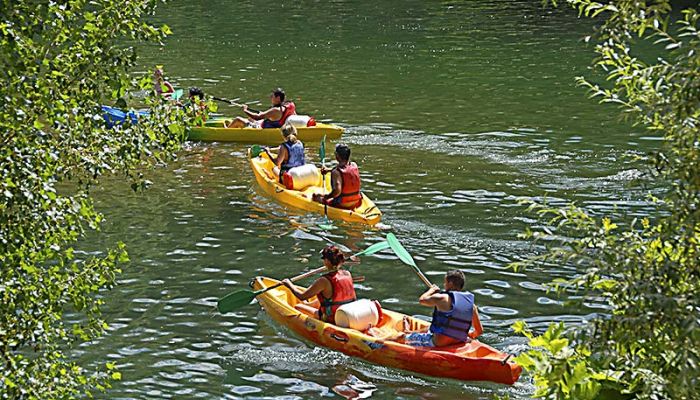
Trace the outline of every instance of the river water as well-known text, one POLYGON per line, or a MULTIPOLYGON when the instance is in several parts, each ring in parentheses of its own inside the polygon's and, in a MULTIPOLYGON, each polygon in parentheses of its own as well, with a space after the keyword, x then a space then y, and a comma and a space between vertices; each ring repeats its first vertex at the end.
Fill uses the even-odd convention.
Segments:
MULTIPOLYGON (((467 276, 467 288, 475 293, 486 331, 480 340, 509 353, 525 350, 525 340, 508 329, 518 318, 541 330, 553 321, 582 322, 603 309, 596 303, 580 309, 569 307, 541 286, 554 278, 571 276, 576 271, 566 265, 513 272, 506 265, 536 253, 537 248, 515 236, 536 222, 519 200, 547 198, 553 205, 573 201, 599 214, 645 215, 650 209, 638 180, 643 176, 633 158, 658 146, 658 139, 618 121, 616 109, 597 105, 573 79, 586 74, 593 50, 581 40, 593 27, 567 9, 542 9, 540 1, 363 1, 297 2, 290 4, 188 0, 162 5, 157 18, 175 31, 162 47, 142 47, 140 54, 144 74, 156 63, 164 65, 171 82, 180 87, 199 86, 212 95, 265 103, 271 88, 282 85, 300 112, 347 127, 342 140, 352 146, 354 159, 361 167, 364 190, 383 210, 385 230, 338 222, 331 232, 318 229, 319 217, 286 208, 259 194, 242 145, 229 143, 187 143, 174 162, 148 173, 154 186, 143 194, 133 194, 120 179, 107 179, 94 193, 107 220, 102 231, 86 240, 85 249, 103 249, 123 239, 133 260, 119 279, 119 287, 105 294, 105 315, 110 325, 108 335, 78 349, 81 361, 91 364, 115 361, 124 377, 103 398, 338 398, 356 396, 362 398, 486 399, 498 394, 528 399, 534 388, 527 376, 511 387, 435 379, 373 365, 307 344, 270 320, 256 303, 223 317, 214 311, 217 298, 246 285, 256 274, 283 278, 320 265, 319 250, 330 241, 358 251, 394 231, 433 282, 440 283, 445 270, 460 267, 467 276)), ((414 315, 429 316, 430 310, 416 304, 424 287, 412 270, 387 253, 365 258, 353 270, 367 278, 358 288, 359 295, 380 300, 385 307, 414 315)), ((318 147, 308 144, 308 155, 313 158, 318 147)), ((223 105, 221 111, 232 114, 237 110, 223 105)))

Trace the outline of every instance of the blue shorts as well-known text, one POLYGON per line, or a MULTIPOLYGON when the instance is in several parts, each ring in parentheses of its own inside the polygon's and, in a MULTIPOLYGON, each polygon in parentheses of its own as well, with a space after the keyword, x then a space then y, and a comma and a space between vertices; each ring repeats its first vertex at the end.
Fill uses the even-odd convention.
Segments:
POLYGON ((420 332, 413 332, 411 333, 407 333, 404 338, 404 343, 411 346, 418 347, 434 347, 433 337, 433 333, 429 332, 424 333, 420 332))

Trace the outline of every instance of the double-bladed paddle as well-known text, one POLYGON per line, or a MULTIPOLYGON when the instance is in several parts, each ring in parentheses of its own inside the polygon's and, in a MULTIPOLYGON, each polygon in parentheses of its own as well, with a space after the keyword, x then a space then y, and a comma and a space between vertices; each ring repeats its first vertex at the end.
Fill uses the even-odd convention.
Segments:
POLYGON ((421 279, 428 287, 432 287, 432 283, 428 279, 417 266, 413 258, 398 240, 396 236, 392 233, 387 234, 387 241, 390 247, 399 258, 403 262, 411 267, 421 279))
MULTIPOLYGON (((241 290, 231 293, 220 299, 217 303, 217 308, 220 313, 224 314, 244 306, 248 304, 257 297, 257 296, 282 285, 281 281, 280 283, 274 285, 254 292, 250 290, 241 290)), ((366 249, 351 256, 352 257, 363 255, 370 255, 391 247, 387 240, 373 244, 366 249)), ((293 282, 303 279, 327 270, 328 269, 324 266, 294 277, 290 279, 293 282)))
MULTIPOLYGON (((232 100, 227 99, 214 96, 212 96, 212 99, 229 104, 235 106, 243 108, 244 104, 238 103, 232 100)), ((250 108, 247 109, 250 111, 256 113, 260 111, 250 108)))

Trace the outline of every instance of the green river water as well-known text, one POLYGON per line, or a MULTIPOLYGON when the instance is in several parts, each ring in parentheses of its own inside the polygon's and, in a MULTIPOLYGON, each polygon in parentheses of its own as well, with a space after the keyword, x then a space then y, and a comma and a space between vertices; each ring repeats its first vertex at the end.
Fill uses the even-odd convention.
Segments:
MULTIPOLYGON (((576 273, 569 266, 546 267, 515 273, 506 265, 535 253, 536 247, 515 237, 535 221, 518 199, 547 199, 558 205, 571 200, 597 213, 644 215, 651 210, 638 181, 642 174, 630 159, 658 146, 658 140, 620 122, 615 108, 596 105, 573 80, 587 73, 593 50, 581 40, 593 27, 567 9, 542 9, 540 1, 304 1, 291 4, 188 0, 169 3, 159 9, 158 19, 175 31, 162 47, 143 47, 140 52, 144 74, 156 63, 164 65, 171 82, 180 87, 199 86, 211 95, 266 102, 271 88, 282 85, 300 112, 347 127, 342 141, 349 143, 362 173, 364 191, 382 208, 386 230, 338 222, 334 231, 318 230, 319 217, 283 207, 260 194, 244 155, 246 147, 233 143, 187 143, 175 161, 148 174, 153 188, 136 195, 120 179, 108 179, 94 192, 108 222, 84 244, 87 249, 103 249, 122 239, 128 246, 132 262, 120 277, 118 287, 105 295, 109 334, 78 349, 79 359, 89 364, 116 362, 124 377, 103 398, 342 398, 338 393, 365 398, 487 399, 498 393, 528 399, 534 387, 526 375, 514 387, 436 379, 378 366, 310 345, 272 322, 256 303, 223 317, 213 310, 217 298, 246 285, 255 275, 290 276, 319 265, 318 252, 329 240, 357 251, 394 231, 434 283, 447 269, 460 268, 467 274, 467 288, 475 293, 485 327, 481 340, 506 352, 519 353, 527 343, 508 328, 518 318, 541 330, 553 321, 582 322, 604 308, 592 303, 581 309, 570 308, 545 290, 541 284, 576 273)), ((416 304, 424 286, 414 273, 387 252, 363 259, 353 270, 367 278, 358 288, 358 295, 380 300, 385 307, 414 315, 429 316, 430 310, 416 304)), ((308 144, 308 155, 315 158, 318 145, 308 144)), ((224 106, 221 111, 232 115, 237 109, 224 106)))

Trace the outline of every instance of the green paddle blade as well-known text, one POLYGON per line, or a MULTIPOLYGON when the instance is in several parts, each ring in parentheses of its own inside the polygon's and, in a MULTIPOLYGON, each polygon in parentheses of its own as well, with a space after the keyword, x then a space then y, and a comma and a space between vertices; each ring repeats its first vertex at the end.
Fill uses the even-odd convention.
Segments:
POLYGON ((331 224, 319 224, 317 225, 320 229, 327 230, 331 230, 335 229, 335 226, 331 224))
POLYGON ((253 145, 251 148, 251 157, 253 158, 257 157, 261 154, 263 150, 261 146, 257 145, 253 145))
POLYGON ((219 312, 223 314, 234 310, 242 307, 251 303, 255 298, 257 293, 249 290, 241 290, 239 291, 233 292, 220 299, 217 303, 217 308, 219 312))
POLYGON ((389 233, 387 236, 387 241, 389 245, 394 252, 399 258, 403 262, 417 269, 417 266, 411 255, 408 252, 401 244, 393 233, 389 233))
POLYGON ((358 253, 354 254, 354 256, 366 255, 370 255, 378 252, 388 248, 390 247, 388 241, 381 241, 383 242, 379 242, 372 245, 366 249, 358 253))
POLYGON ((320 144, 319 153, 319 158, 323 161, 325 160, 326 156, 325 143, 326 139, 326 135, 325 134, 320 144))
POLYGON ((176 89, 171 96, 171 99, 174 100, 178 100, 182 97, 184 93, 183 89, 176 89))

